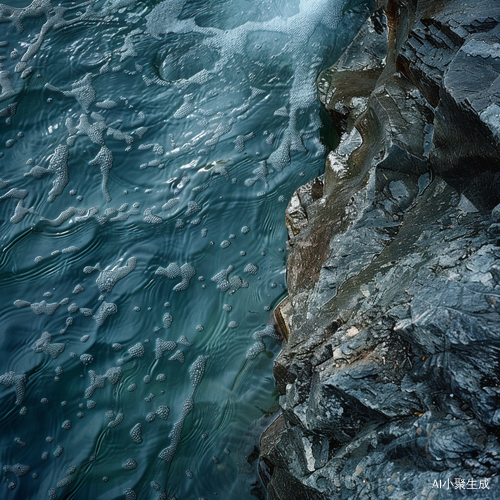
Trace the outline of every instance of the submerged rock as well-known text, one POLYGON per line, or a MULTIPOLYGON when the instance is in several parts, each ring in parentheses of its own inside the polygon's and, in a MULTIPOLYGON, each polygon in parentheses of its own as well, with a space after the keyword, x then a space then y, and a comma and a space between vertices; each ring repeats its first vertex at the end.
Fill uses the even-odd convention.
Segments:
POLYGON ((278 325, 289 341, 275 361, 274 371, 283 414, 265 431, 261 441, 261 473, 271 500, 347 498, 390 499, 437 498, 447 490, 464 489, 474 498, 489 498, 498 486, 500 467, 500 372, 500 321, 498 295, 500 291, 500 188, 500 6, 484 0, 389 0, 377 9, 337 63, 319 77, 319 94, 341 138, 338 148, 328 156, 324 178, 300 188, 287 209, 290 254, 287 272, 289 296, 278 312, 278 325))

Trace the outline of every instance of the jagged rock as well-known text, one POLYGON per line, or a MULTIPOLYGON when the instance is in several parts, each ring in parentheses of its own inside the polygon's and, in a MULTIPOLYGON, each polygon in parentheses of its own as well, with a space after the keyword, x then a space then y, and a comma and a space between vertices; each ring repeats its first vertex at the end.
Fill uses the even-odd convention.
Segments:
POLYGON ((380 4, 338 62, 319 77, 319 95, 340 137, 340 145, 328 158, 321 192, 307 198, 313 182, 297 191, 287 211, 290 253, 287 270, 289 296, 276 315, 280 332, 286 331, 289 340, 275 361, 274 372, 283 412, 261 439, 261 475, 269 491, 269 500, 346 498, 390 499, 436 498, 445 493, 438 486, 448 480, 453 491, 456 478, 476 480, 476 487, 465 492, 472 497, 488 499, 499 485, 500 466, 500 375, 498 368, 500 353, 500 223, 500 5, 486 0, 389 0, 380 4))
POLYGON ((289 238, 291 240, 307 225, 309 217, 314 216, 308 210, 314 202, 322 197, 323 191, 323 181, 321 177, 318 177, 298 189, 293 195, 287 207, 286 214, 286 222, 289 238))
POLYGON ((289 335, 289 330, 288 326, 289 316, 292 310, 288 296, 278 304, 274 310, 274 319, 276 324, 276 328, 278 332, 281 337, 288 341, 289 335))

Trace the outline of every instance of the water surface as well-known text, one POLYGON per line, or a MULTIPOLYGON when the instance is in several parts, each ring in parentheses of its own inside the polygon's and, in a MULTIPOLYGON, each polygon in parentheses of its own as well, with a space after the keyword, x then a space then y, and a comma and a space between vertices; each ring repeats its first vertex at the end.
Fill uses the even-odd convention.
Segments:
POLYGON ((0 176, 0 316, 0 440, 3 475, 0 498, 23 499, 57 498, 100 499, 240 499, 265 498, 253 463, 247 462, 262 428, 258 420, 277 406, 271 364, 280 347, 275 331, 266 325, 272 308, 285 293, 286 232, 283 213, 293 190, 322 171, 325 156, 314 79, 352 37, 365 3, 336 0, 194 0, 36 1, 29 5, 13 0, 0 7, 0 176))

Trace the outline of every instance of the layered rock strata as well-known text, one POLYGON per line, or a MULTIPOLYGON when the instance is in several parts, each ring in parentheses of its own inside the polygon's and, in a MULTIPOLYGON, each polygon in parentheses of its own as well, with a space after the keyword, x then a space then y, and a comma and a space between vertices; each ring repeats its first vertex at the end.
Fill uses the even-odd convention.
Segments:
POLYGON ((261 471, 271 500, 363 499, 494 498, 500 494, 500 201, 500 3, 488 0, 390 0, 380 3, 341 58, 319 78, 320 97, 341 137, 340 146, 328 156, 325 175, 298 190, 288 207, 287 222, 290 237, 287 276, 289 296, 278 312, 278 323, 289 339, 275 362, 274 372, 283 412, 261 437, 261 471))

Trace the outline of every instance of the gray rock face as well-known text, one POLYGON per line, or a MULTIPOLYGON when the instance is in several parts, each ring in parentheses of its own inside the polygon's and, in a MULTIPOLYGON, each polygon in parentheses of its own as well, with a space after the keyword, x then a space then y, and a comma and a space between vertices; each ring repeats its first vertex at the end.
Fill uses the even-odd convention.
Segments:
POLYGON ((413 499, 459 497, 493 499, 500 486, 500 223, 500 3, 483 0, 390 0, 375 11, 339 61, 319 77, 319 95, 341 137, 339 147, 328 156, 324 178, 299 189, 287 210, 290 255, 287 272, 289 295, 277 315, 289 341, 275 361, 275 377, 283 413, 264 433, 261 443, 261 472, 271 500, 308 499, 413 499))

